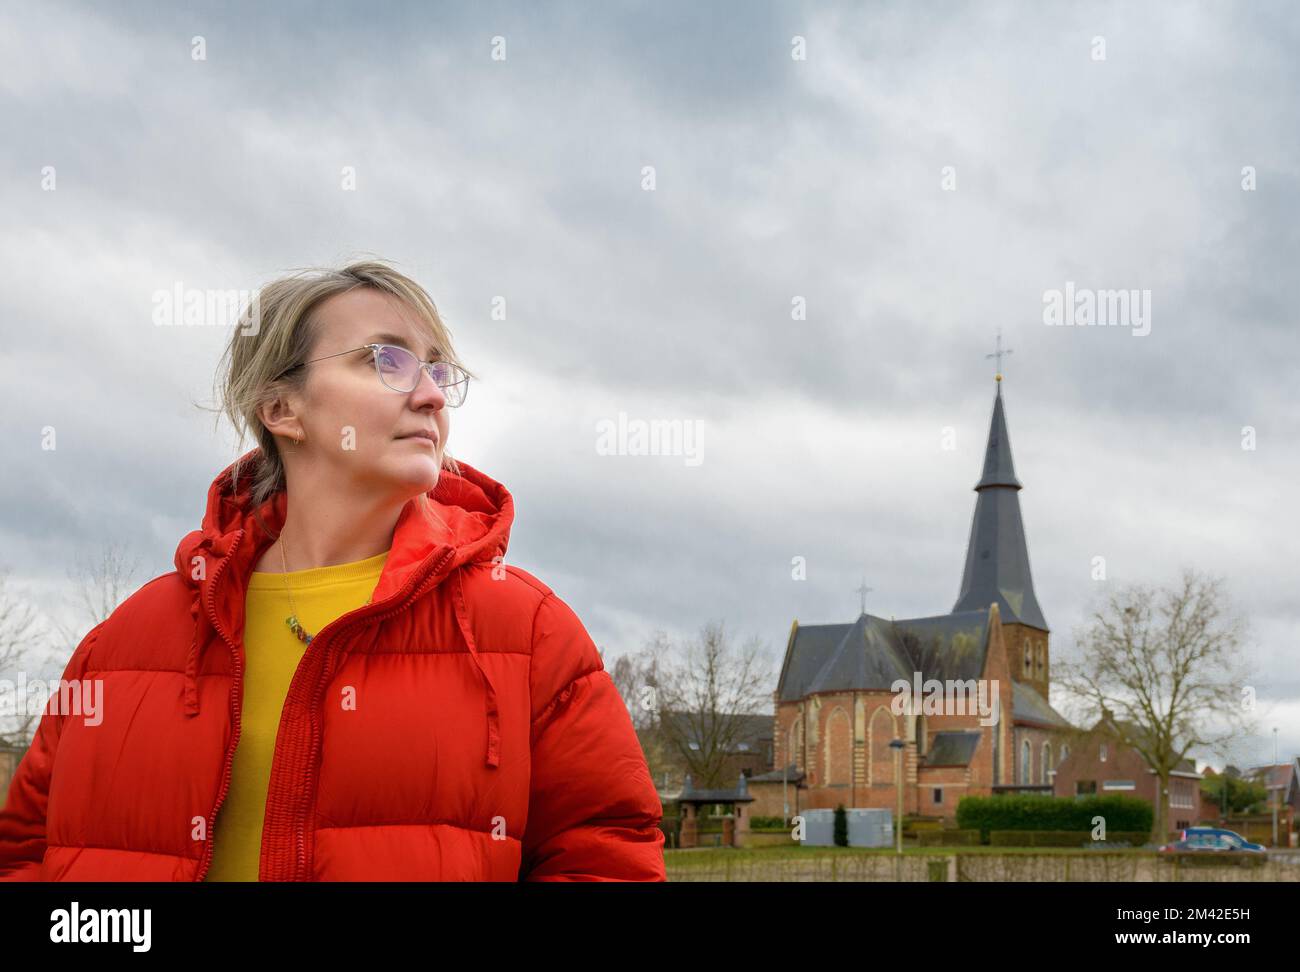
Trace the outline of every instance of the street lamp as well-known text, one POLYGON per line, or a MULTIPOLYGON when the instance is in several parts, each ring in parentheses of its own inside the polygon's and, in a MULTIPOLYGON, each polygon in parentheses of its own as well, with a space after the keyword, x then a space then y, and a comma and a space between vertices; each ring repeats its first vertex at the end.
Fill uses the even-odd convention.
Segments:
MULTIPOLYGON (((1281 792, 1280 788, 1274 791, 1274 798, 1272 802, 1272 844, 1274 848, 1279 847, 1278 822, 1279 799, 1281 792)), ((1275 772, 1277 764, 1278 728, 1274 727, 1273 731, 1274 741, 1273 764, 1270 768, 1266 778, 1270 783, 1275 772)))
POLYGON ((902 850, 902 827, 903 805, 902 774, 902 751, 905 745, 904 741, 900 738, 894 738, 889 744, 891 748, 895 750, 895 781, 897 796, 897 816, 895 824, 896 848, 896 853, 901 856, 902 850))

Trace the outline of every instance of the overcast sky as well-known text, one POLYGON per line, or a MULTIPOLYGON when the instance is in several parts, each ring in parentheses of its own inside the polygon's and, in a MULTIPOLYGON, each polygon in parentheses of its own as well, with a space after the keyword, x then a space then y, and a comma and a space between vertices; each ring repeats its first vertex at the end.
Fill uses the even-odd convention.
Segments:
POLYGON ((177 540, 199 524, 209 483, 239 452, 231 430, 203 411, 228 328, 154 326, 152 294, 175 287, 253 289, 292 268, 381 255, 428 288, 479 381, 452 420, 448 449, 508 486, 518 507, 508 560, 536 574, 573 606, 610 662, 660 628, 682 637, 712 618, 767 643, 776 669, 792 623, 849 622, 865 575, 871 613, 902 618, 947 613, 957 596, 994 390, 992 352, 999 327, 1006 347, 1004 395, 1037 594, 1059 659, 1107 583, 1173 583, 1184 565, 1222 576, 1249 625, 1264 717, 1234 762, 1269 761, 1276 724, 1283 756, 1300 750, 1296 481, 1300 481, 1300 354, 1294 286, 1300 229, 1300 16, 1289 3, 865 5, 730 3, 369 5, 266 4, 93 6, 41 2, 0 7, 0 262, 0 389, 6 474, 0 482, 0 559, 46 611, 57 611, 75 558, 113 540, 128 544, 142 564, 136 585, 170 570, 177 540), (1074 288, 1150 291, 1149 328, 1045 326, 1044 293, 1074 288), (679 455, 600 455, 596 425, 622 413, 635 420, 680 419, 702 430, 698 465, 679 455), (791 579, 791 558, 806 557, 807 580, 791 579), (1105 557, 1108 582, 1092 579, 1093 557, 1105 557), (41 449, 43 428, 57 430, 57 450, 41 449), (341 189, 343 167, 355 167, 355 190, 341 189))

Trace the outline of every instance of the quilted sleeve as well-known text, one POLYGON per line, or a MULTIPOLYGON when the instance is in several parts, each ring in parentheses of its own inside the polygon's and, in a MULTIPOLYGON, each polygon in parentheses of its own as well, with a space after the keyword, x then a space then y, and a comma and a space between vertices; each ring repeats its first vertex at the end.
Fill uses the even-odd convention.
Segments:
POLYGON ((588 634, 572 610, 551 592, 540 603, 534 622, 530 684, 534 706, 531 735, 531 779, 528 818, 523 843, 520 879, 531 881, 666 881, 660 803, 628 711, 588 634))
MULTIPOLYGON (((41 867, 46 848, 46 811, 51 778, 65 715, 50 712, 48 702, 31 745, 18 766, 11 782, 4 807, 0 812, 0 881, 39 881, 41 867)), ((89 654, 102 627, 103 622, 91 630, 74 652, 61 678, 70 681, 80 679, 84 674, 89 654)))

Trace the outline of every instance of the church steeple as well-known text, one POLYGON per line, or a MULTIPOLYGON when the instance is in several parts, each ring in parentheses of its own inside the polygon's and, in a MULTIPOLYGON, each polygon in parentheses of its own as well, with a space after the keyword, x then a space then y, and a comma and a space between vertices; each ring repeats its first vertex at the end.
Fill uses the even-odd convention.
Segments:
POLYGON ((1001 385, 998 381, 982 476, 975 488, 977 491, 992 486, 1004 486, 1019 490, 1023 488, 1021 483, 1016 479, 1000 390, 1001 385))
POLYGON ((1026 542, 1017 493, 1023 487, 1015 475, 1001 392, 1001 378, 999 374, 982 475, 974 490, 978 494, 960 593, 953 612, 986 608, 996 600, 1004 623, 1020 623, 1045 631, 1049 630, 1034 593, 1026 542))

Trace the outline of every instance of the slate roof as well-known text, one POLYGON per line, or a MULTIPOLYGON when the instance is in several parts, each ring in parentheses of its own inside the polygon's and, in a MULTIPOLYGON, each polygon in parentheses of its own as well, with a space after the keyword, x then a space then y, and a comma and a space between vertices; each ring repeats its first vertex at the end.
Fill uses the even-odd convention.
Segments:
POLYGON ((984 668, 987 646, 988 612, 986 608, 894 622, 905 651, 918 664, 909 668, 908 677, 919 669, 925 678, 964 680, 979 678, 984 668))
POLYGON ((981 675, 987 650, 988 612, 979 610, 932 617, 891 621, 863 613, 851 624, 795 625, 793 643, 789 646, 777 690, 780 701, 798 700, 814 692, 850 690, 889 690, 894 681, 901 678, 911 684, 915 672, 920 671, 923 678, 973 680, 981 675))
POLYGON ((699 789, 694 787, 690 774, 685 777, 683 790, 675 799, 679 801, 691 801, 709 803, 738 802, 751 802, 755 799, 748 791, 747 782, 744 775, 739 776, 737 786, 730 788, 699 789))
POLYGON ((855 687, 888 686, 899 677, 910 679, 912 669, 896 638, 891 635, 888 622, 863 613, 849 628, 840 642, 826 657, 809 683, 808 693, 855 687))
POLYGON ((930 747, 924 758, 925 765, 930 767, 941 766, 969 766, 980 740, 981 733, 966 731, 940 731, 933 735, 930 747))
POLYGON ((1030 723, 1046 727, 1066 729, 1072 728, 1070 723, 1053 708, 1050 704, 1036 689, 1029 685, 1013 681, 1013 723, 1030 723))
POLYGON ((975 487, 978 497, 972 523, 960 592, 953 608, 954 612, 984 608, 996 600, 1004 623, 1020 622, 1045 631, 1049 630, 1035 596, 1025 536, 1017 494, 1022 487, 1015 474, 999 383, 994 404, 982 476, 975 487))
MULTIPOLYGON (((778 768, 764 773, 751 775, 748 779, 750 783, 782 782, 782 771, 778 768)), ((792 763, 785 769, 785 781, 792 783, 800 783, 804 778, 805 774, 792 763)))
POLYGON ((854 624, 828 624, 800 625, 796 622, 792 641, 788 646, 778 685, 778 698, 783 701, 800 699, 807 695, 809 686, 850 630, 854 628, 854 624))

